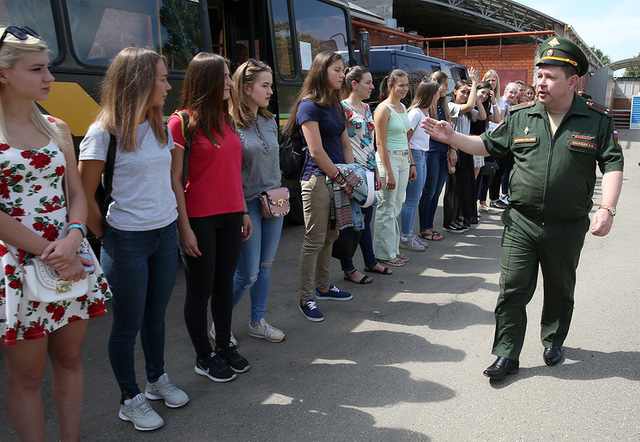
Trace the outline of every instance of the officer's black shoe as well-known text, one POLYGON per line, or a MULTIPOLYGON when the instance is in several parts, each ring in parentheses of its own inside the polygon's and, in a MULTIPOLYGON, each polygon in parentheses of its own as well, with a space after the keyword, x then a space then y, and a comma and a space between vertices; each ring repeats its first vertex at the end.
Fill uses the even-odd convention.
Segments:
POLYGON ((501 200, 499 198, 498 200, 490 202, 490 207, 492 208, 501 209, 505 209, 509 207, 510 206, 501 200))
POLYGON ((559 363, 564 359, 564 355, 563 351, 561 347, 554 348, 545 348, 543 354, 543 358, 546 365, 551 366, 557 365, 559 363))
POLYGON ((498 357, 493 364, 486 369, 483 373, 486 376, 490 378, 499 380, 505 378, 509 374, 516 374, 519 370, 519 361, 510 359, 503 357, 498 357))

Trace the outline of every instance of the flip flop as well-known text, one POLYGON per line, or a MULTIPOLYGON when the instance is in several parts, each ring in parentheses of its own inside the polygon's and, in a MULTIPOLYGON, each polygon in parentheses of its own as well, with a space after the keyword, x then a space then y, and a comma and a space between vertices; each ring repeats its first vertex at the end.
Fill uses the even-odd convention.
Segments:
POLYGON ((403 260, 399 259, 397 257, 390 260, 378 259, 379 262, 386 264, 393 267, 400 267, 405 265, 405 263, 403 260))
POLYGON ((398 253, 396 257, 396 258, 402 260, 400 261, 406 262, 410 260, 410 258, 404 254, 398 253))
POLYGON ((425 230, 427 231, 423 231, 420 233, 420 237, 426 240, 433 241, 439 241, 445 238, 444 237, 443 235, 436 231, 429 231, 425 230))
POLYGON ((369 284, 374 281, 373 280, 372 278, 366 275, 362 275, 364 276, 358 281, 351 279, 351 276, 358 270, 356 269, 352 270, 351 273, 345 272, 344 273, 344 279, 358 284, 369 284))
POLYGON ((365 273, 366 272, 370 272, 377 273, 385 275, 391 275, 392 273, 391 269, 380 264, 382 268, 382 270, 375 270, 375 266, 380 263, 375 263, 377 264, 371 267, 368 266, 364 266, 365 273))

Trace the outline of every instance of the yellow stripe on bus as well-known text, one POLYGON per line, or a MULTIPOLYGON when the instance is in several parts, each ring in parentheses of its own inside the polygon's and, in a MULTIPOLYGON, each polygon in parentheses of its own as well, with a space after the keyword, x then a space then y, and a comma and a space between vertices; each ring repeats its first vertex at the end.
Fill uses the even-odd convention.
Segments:
POLYGON ((84 136, 97 115, 99 111, 99 105, 79 84, 68 82, 55 82, 51 84, 51 91, 49 99, 38 104, 54 117, 62 119, 69 125, 72 135, 77 136, 84 136))

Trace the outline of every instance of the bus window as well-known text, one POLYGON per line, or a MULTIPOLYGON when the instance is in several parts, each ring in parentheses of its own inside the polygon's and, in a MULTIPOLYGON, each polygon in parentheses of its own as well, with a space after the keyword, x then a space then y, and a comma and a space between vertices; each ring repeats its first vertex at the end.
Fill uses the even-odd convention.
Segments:
POLYGON ((303 71, 308 71, 313 57, 322 51, 348 51, 347 32, 347 25, 345 11, 337 7, 318 1, 311 2, 307 0, 293 0, 297 37, 300 46, 301 58, 301 66, 303 71))
POLYGON ((193 56, 202 50, 202 42, 198 2, 190 0, 66 0, 74 50, 80 62, 87 65, 106 66, 122 48, 133 46, 153 49, 166 56, 170 70, 185 70, 193 56))
POLYGON ((274 31, 276 42, 277 66, 277 71, 282 78, 291 79, 295 77, 295 71, 292 44, 291 28, 288 9, 286 0, 273 0, 272 4, 274 31))
POLYGON ((56 61, 60 52, 57 40, 52 10, 49 1, 45 6, 41 0, 24 0, 18 1, 4 0, 0 0, 0 26, 6 27, 10 25, 21 27, 27 26, 36 31, 48 44, 50 51, 50 57, 52 61, 56 61))
POLYGON ((230 59, 232 72, 240 65, 245 62, 251 57, 257 59, 265 61, 268 59, 267 46, 269 39, 267 32, 269 27, 264 8, 264 2, 249 0, 237 0, 225 4, 225 31, 228 42, 226 56, 230 59))

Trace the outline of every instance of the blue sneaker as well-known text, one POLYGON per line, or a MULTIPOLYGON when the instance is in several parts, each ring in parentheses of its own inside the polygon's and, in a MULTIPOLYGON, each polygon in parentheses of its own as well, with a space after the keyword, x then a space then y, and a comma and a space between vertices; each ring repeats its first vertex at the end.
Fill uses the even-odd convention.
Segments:
POLYGON ((301 302, 299 305, 299 309, 308 320, 315 322, 320 322, 324 320, 324 316, 317 307, 315 302, 312 298, 303 303, 301 302))
POLYGON ((321 300, 325 300, 346 301, 350 300, 354 297, 351 293, 341 290, 334 285, 331 285, 329 291, 326 292, 322 292, 316 289, 316 298, 321 300))

